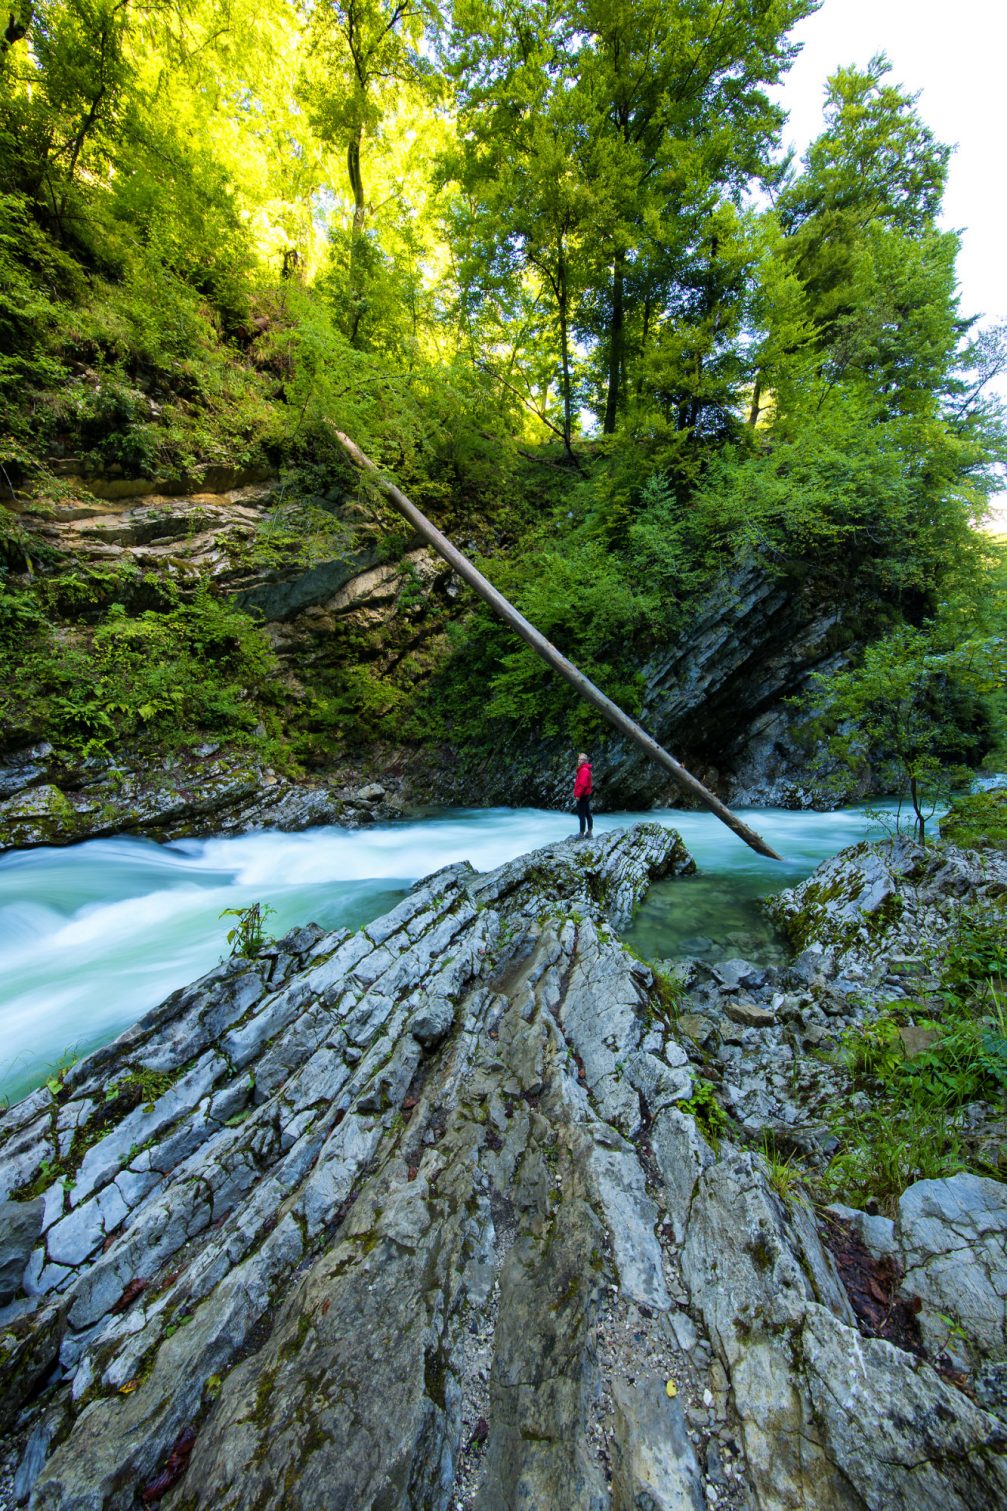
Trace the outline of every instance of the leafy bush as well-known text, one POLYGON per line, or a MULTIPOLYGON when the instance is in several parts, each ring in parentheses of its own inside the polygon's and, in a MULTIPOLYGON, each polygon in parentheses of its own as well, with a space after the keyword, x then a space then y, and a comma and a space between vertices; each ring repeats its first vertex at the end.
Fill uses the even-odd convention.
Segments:
MULTIPOLYGON (((604 692, 631 714, 639 711, 643 693, 642 661, 645 654, 683 622, 686 605, 705 580, 702 568, 689 557, 671 518, 676 509, 666 484, 659 476, 622 510, 606 508, 606 481, 601 473, 566 495, 516 551, 480 563, 487 576, 549 640, 604 692)), ((495 742, 510 729, 534 727, 543 734, 587 744, 599 735, 602 719, 486 609, 481 607, 455 635, 459 650, 432 688, 424 711, 435 727, 460 741, 495 742)))
POLYGON ((970 1167, 970 1156, 963 1130, 962 1112, 971 1103, 986 1102, 1007 1109, 1007 909, 1002 905, 991 912, 963 911, 939 961, 940 977, 935 1002, 928 1008, 908 1003, 843 1036, 843 1053, 854 1079, 870 1096, 870 1105, 855 1105, 846 1097, 834 1110, 833 1128, 841 1147, 825 1171, 822 1184, 825 1195, 861 1203, 871 1195, 892 1208, 907 1185, 916 1180, 941 1177, 970 1167), (910 1057, 904 1046, 899 1024, 909 1015, 931 1036, 929 1043, 910 1057))
POLYGON ((964 777, 968 763, 976 764, 989 736, 990 718, 983 699, 1002 684, 1005 669, 1003 637, 994 635, 949 643, 948 627, 936 622, 921 630, 904 624, 866 648, 860 666, 812 679, 816 687, 810 701, 817 708, 814 726, 823 737, 828 756, 855 771, 871 766, 886 790, 909 798, 914 815, 916 834, 923 841, 929 819, 955 779, 964 777))
POLYGON ((954 801, 952 808, 940 821, 941 838, 964 848, 994 848, 1007 851, 1007 789, 958 796, 954 801))
POLYGON ((727 1126, 727 1117, 717 1097, 715 1087, 707 1079, 699 1078, 695 1082, 692 1097, 680 1101, 676 1104, 679 1110, 692 1116, 706 1139, 714 1150, 718 1148, 720 1139, 727 1126))
POLYGON ((11 658, 25 647, 49 639, 50 627, 47 618, 35 595, 29 589, 12 586, 0 576, 0 663, 4 657, 11 658))
POLYGON ((127 741, 153 739, 170 746, 205 732, 247 739, 262 722, 275 728, 275 658, 264 635, 247 615, 216 597, 203 584, 190 603, 178 604, 164 613, 149 609, 131 618, 121 603, 112 603, 92 632, 52 628, 25 594, 0 596, 0 616, 6 605, 10 626, 0 650, 0 671, 4 672, 8 703, 32 707, 56 748, 75 758, 111 750, 127 741), (23 639, 32 624, 38 633, 23 639))

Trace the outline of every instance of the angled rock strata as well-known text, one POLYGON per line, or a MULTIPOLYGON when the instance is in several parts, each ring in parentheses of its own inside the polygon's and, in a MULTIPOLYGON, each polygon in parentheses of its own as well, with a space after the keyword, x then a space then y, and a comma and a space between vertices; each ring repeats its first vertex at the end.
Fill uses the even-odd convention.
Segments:
MULTIPOLYGON (((694 1073, 659 980, 613 937, 652 879, 693 869, 676 834, 644 824, 589 843, 553 845, 483 876, 460 864, 426 879, 392 912, 356 934, 301 928, 255 961, 230 960, 69 1072, 56 1097, 45 1087, 0 1120, 0 1195, 19 1217, 0 1259, 3 1373, 0 1406, 20 1452, 11 1499, 34 1508, 346 1508, 639 1511, 705 1507, 978 1508, 1007 1503, 1005 1425, 916 1356, 862 1332, 812 1214, 777 1197, 758 1156, 726 1143, 713 1150, 697 1126, 694 1073)), ((936 1198, 921 1208, 919 1221, 940 1222, 936 1198)))

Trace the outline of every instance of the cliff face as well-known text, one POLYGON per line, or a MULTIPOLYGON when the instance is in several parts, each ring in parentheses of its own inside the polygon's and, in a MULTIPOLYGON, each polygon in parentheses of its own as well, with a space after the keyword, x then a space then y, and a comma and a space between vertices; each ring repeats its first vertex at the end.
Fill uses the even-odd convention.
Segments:
MULTIPOLYGON (((284 720, 319 731, 306 740, 312 775, 297 783, 287 782, 252 752, 231 753, 216 741, 162 755, 130 751, 61 764, 43 739, 12 750, 0 767, 0 845, 66 841, 125 829, 165 838, 269 823, 285 827, 390 816, 408 802, 568 804, 571 751, 532 728, 516 730, 501 748, 486 739, 465 750, 383 734, 388 710, 407 710, 450 652, 448 631, 463 609, 462 588, 444 562, 413 541, 390 542, 376 521, 347 499, 331 503, 326 538, 305 546, 285 523, 278 485, 234 477, 215 479, 223 491, 166 496, 66 499, 29 523, 38 546, 78 569, 108 572, 129 564, 141 600, 145 584, 169 583, 184 596, 206 579, 259 619, 279 660, 284 720), (383 789, 376 799, 358 800, 376 782, 383 789)), ((802 806, 817 800, 808 751, 797 739, 791 699, 806 688, 809 674, 837 665, 841 625, 810 585, 748 568, 727 577, 700 603, 685 634, 644 661, 643 725, 713 790, 733 803, 802 806)), ((593 754, 598 803, 608 808, 638 809, 680 801, 676 786, 633 747, 613 735, 593 754)))
MULTIPOLYGON (((14 1498, 35 1508, 298 1508, 592 1507, 699 1507, 984 1508, 1007 1499, 1007 1429, 979 1375, 967 1394, 941 1369, 938 1320, 957 1266, 969 1264, 968 1366, 1007 1355, 1002 1299, 1007 1210, 999 1183, 964 1177, 910 1188, 889 1246, 910 1266, 918 1316, 938 1341, 878 1326, 849 1277, 848 1254, 804 1203, 782 1200, 763 1160, 713 1116, 694 1019, 709 1016, 758 1063, 758 1040, 836 1000, 837 984, 811 986, 806 961, 791 979, 732 961, 695 993, 693 1023, 678 1020, 666 986, 611 935, 655 876, 680 874, 692 866, 675 834, 648 824, 589 844, 554 845, 484 876, 458 865, 430 877, 391 913, 355 935, 300 929, 253 961, 230 960, 0 1120, 0 1190, 20 1219, 3 1264, 3 1412, 19 1429, 14 1498)), ((848 1010, 859 1013, 882 962, 877 931, 863 928, 871 946, 848 1010)), ((774 1117, 780 1056, 767 1041, 762 1099, 774 1117)), ((860 936, 851 886, 848 937, 860 936)))
MULTIPOLYGON (((686 633, 642 662, 644 697, 638 722, 713 791, 733 805, 811 806, 821 795, 809 766, 813 753, 796 735, 797 716, 788 701, 807 690, 809 676, 843 664, 835 647, 841 616, 821 603, 820 592, 804 583, 749 567, 725 577, 697 608, 686 633)), ((532 729, 514 738, 502 754, 484 760, 464 758, 446 790, 461 800, 501 803, 526 802, 548 806, 567 806, 572 783, 571 750, 554 741, 542 742, 532 729)), ((673 781, 634 746, 615 735, 604 738, 592 755, 597 799, 608 808, 629 810, 680 804, 683 796, 673 781)))
MULTIPOLYGON (((822 604, 820 590, 752 567, 734 572, 702 603, 686 636, 646 662, 642 722, 691 770, 695 770, 731 803, 796 807, 808 804, 816 786, 808 773, 811 752, 794 737, 797 718, 787 701, 806 691, 810 674, 828 672, 843 662, 835 650, 835 637, 842 624, 839 612, 822 604)), ((618 746, 605 753, 605 781, 611 781, 619 805, 654 792, 654 772, 636 747, 618 746)))
MULTIPOLYGON (((284 511, 282 491, 275 481, 221 475, 204 480, 202 492, 165 495, 121 480, 103 498, 72 493, 23 519, 27 544, 18 564, 28 579, 34 554, 79 577, 68 623, 87 625, 103 611, 101 574, 128 569, 133 611, 163 600, 164 588, 185 599, 206 581, 261 622, 278 655, 283 718, 325 693, 328 678, 382 656, 388 664, 420 648, 427 633, 439 633, 439 619, 400 605, 403 589, 430 584, 432 593, 447 573, 432 570, 408 544, 391 565, 382 563, 387 546, 378 528, 350 501, 334 501, 311 521, 322 538, 302 541, 284 511)), ((395 783, 375 784, 370 778, 375 765, 336 756, 319 777, 293 781, 278 774, 252 745, 234 749, 223 736, 168 751, 140 748, 63 759, 37 728, 27 740, 9 723, 0 743, 0 847, 64 842, 124 831, 166 838, 268 825, 295 828, 326 822, 359 822, 400 812, 395 783)))

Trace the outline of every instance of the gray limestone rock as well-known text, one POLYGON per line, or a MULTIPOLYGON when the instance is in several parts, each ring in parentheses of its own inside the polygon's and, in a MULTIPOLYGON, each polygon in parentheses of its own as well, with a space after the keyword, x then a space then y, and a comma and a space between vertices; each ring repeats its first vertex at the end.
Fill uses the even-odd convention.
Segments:
POLYGON ((58 1357, 66 1326, 65 1306, 44 1301, 32 1314, 21 1317, 6 1326, 0 1336, 0 1432, 9 1427, 22 1407, 50 1373, 58 1357))
POLYGON ((667 1210, 676 1245, 682 1242, 686 1229, 695 1186, 704 1169, 714 1161, 713 1153, 697 1129, 694 1119, 672 1106, 658 1113, 650 1130, 650 1143, 667 1192, 667 1210))
POLYGON ((1007 1423, 1007 1361, 986 1361, 976 1372, 973 1379, 973 1387, 977 1403, 989 1411, 996 1414, 1007 1423))
POLYGON ((732 1021, 740 1025, 757 1028, 769 1027, 777 1022, 776 1016, 772 1010, 742 999, 728 1001, 725 1006, 725 1014, 732 1021))
POLYGON ((370 805, 379 802, 386 796, 386 789, 379 783, 369 783, 357 790, 356 796, 360 801, 370 805))
POLYGON ((598 1143, 590 1154, 590 1174, 607 1222, 619 1284, 625 1294, 639 1304, 665 1312, 671 1305, 662 1270, 662 1252, 655 1234, 659 1212, 646 1193, 644 1176, 634 1150, 628 1145, 610 1148, 598 1143))
MULTIPOLYGON (((167 1511, 312 1511, 341 1505, 356 1511, 534 1511, 571 1506, 588 1511, 695 1511, 705 1501, 770 1510, 803 1503, 832 1511, 980 1507, 1003 1493, 1005 1426, 913 1357, 860 1333, 809 1208, 779 1201, 757 1156, 707 1144, 686 1107, 695 1082, 681 1026, 664 1013, 651 972, 612 936, 654 877, 691 866, 677 836, 653 824, 576 845, 553 845, 482 876, 458 864, 419 884, 394 910, 356 934, 298 930, 256 963, 226 962, 69 1072, 56 1098, 46 1089, 0 1119, 0 1183, 7 1192, 46 1176, 56 1136, 82 1152, 67 1188, 55 1181, 36 1207, 25 1289, 2 1333, 0 1413, 29 1429, 18 1483, 34 1511, 133 1511, 146 1492, 167 1511), (45 1410, 31 1403, 48 1377, 45 1410)), ((982 1183, 909 1200, 897 1224, 938 1309, 967 1235, 976 1265, 962 1291, 980 1300, 1000 1282, 998 1193, 982 1183)), ((748 1118, 762 1103, 781 1121, 798 1067, 791 1024, 754 1027, 721 1018, 722 1097, 748 1118)), ((731 967, 732 994, 762 991, 744 962, 731 967)))
POLYGON ((964 1332, 968 1346, 977 1357, 1007 1358, 1007 1187, 996 1181, 966 1173, 945 1179, 920 1181, 909 1187, 900 1199, 895 1231, 904 1273, 902 1293, 919 1297, 923 1304, 919 1319, 924 1339, 935 1353, 949 1338, 948 1318, 964 1332))
POLYGON ((409 1022, 409 1028, 412 1035, 424 1048, 429 1049, 437 1045, 451 1029, 454 1021, 454 1008, 450 1002, 442 1000, 424 1002, 412 1015, 409 1022))
POLYGON ((702 1477, 679 1399, 668 1399, 664 1379, 646 1374, 632 1383, 620 1381, 613 1387, 614 1409, 612 1511, 705 1511, 706 1503, 702 1477))
POLYGON ((901 962, 918 956, 921 940, 936 938, 955 920, 964 894, 976 903, 1002 896, 1007 885, 1007 857, 994 851, 973 852, 946 845, 936 849, 901 837, 876 844, 859 844, 823 863, 808 880, 765 901, 766 909, 800 954, 788 973, 794 984, 811 984, 827 974, 868 972, 880 962, 884 970, 893 955, 901 962))
POLYGON ((767 979, 768 973, 766 969, 739 958, 721 961, 712 967, 713 973, 723 991, 732 992, 745 988, 751 989, 761 987, 767 979))
POLYGON ((653 1118, 664 1108, 689 1097, 693 1088, 693 1072, 685 1054, 678 1044, 669 1045, 667 1059, 644 1050, 633 1056, 626 1068, 626 1077, 642 1096, 649 1116, 653 1118), (666 1063, 669 1058, 673 1064, 666 1063))
POLYGON ((917 1359, 880 1340, 862 1338, 809 1214, 795 1205, 788 1210, 770 1190, 752 1155, 732 1154, 703 1173, 694 1201, 683 1253, 686 1280, 726 1369, 741 1421, 751 1482, 759 1507, 812 1504, 824 1511, 857 1507, 979 1511, 1007 1497, 1007 1438, 1001 1426, 917 1359))
POLYGON ((881 1215, 873 1215, 834 1202, 825 1210, 851 1225, 868 1252, 876 1259, 891 1257, 899 1258, 894 1221, 881 1215))
POLYGON ((0 1308, 21 1292, 24 1272, 43 1225, 44 1201, 41 1197, 27 1202, 6 1201, 0 1202, 0 1308))

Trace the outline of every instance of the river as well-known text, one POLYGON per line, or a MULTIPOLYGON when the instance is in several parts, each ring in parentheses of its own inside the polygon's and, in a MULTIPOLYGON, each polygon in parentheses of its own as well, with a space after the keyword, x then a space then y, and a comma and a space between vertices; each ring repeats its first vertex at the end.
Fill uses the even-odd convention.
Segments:
MULTIPOLYGON (((226 952, 226 931, 235 920, 220 918, 221 911, 262 900, 276 910, 268 929, 278 937, 298 923, 359 927, 392 907, 414 881, 449 863, 466 860, 481 871, 571 833, 569 815, 529 809, 451 810, 428 818, 349 831, 332 825, 295 834, 272 832, 163 844, 127 837, 91 841, 77 846, 12 852, 0 857, 0 1096, 16 1099, 64 1062, 112 1038, 176 988, 198 978, 226 952)), ((643 819, 654 819, 678 829, 701 870, 697 877, 657 884, 626 935, 642 954, 771 957, 778 948, 755 899, 802 879, 824 858, 880 829, 862 808, 823 813, 748 810, 742 815, 786 858, 782 864, 758 857, 711 815, 670 810, 645 814, 598 815, 595 830, 604 831, 643 819)))

